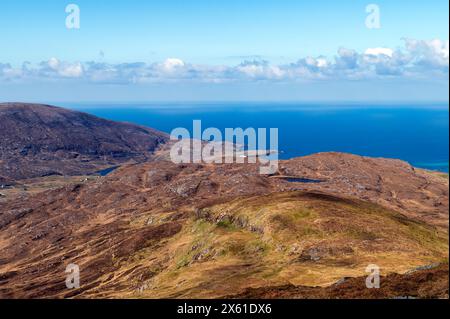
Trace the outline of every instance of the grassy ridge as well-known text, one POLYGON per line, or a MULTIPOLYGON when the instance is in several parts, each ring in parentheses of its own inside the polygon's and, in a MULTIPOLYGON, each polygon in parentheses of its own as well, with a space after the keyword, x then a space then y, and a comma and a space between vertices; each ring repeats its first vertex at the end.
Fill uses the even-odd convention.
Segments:
POLYGON ((296 285, 323 286, 330 285, 345 276, 364 276, 366 267, 370 264, 380 265, 383 274, 394 272, 401 273, 418 266, 448 260, 448 241, 447 234, 425 224, 413 221, 398 213, 374 204, 324 195, 298 192, 288 192, 240 199, 203 209, 184 226, 183 231, 167 241, 157 250, 143 252, 139 262, 140 267, 150 260, 148 267, 155 268, 155 261, 162 263, 165 257, 167 267, 162 267, 134 297, 216 297, 249 287, 291 283, 296 285))

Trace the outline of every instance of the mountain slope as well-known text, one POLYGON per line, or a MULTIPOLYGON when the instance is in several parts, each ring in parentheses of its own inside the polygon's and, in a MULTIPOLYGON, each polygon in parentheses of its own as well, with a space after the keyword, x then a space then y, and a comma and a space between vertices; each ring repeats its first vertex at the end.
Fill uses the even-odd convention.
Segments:
POLYGON ((167 135, 152 129, 126 123, 119 123, 98 118, 91 115, 46 105, 15 103, 0 104, 0 183, 29 178, 51 175, 82 175, 92 173, 100 169, 132 160, 137 161, 143 161, 149 157, 159 145, 167 140, 167 135))
POLYGON ((312 172, 326 179, 321 183, 290 182, 281 176, 259 176, 259 167, 253 164, 195 165, 178 165, 165 161, 157 161, 135 165, 125 165, 108 176, 31 196, 26 201, 19 199, 6 202, 0 209, 0 297, 11 298, 27 297, 126 298, 130 297, 147 298, 165 297, 178 298, 217 297, 244 293, 250 288, 278 287, 284 285, 307 286, 327 286, 343 277, 366 276, 365 267, 370 264, 379 264, 383 275, 406 272, 414 267, 448 261, 448 179, 412 169, 402 162, 401 180, 413 188, 418 182, 429 186, 415 188, 407 195, 398 193, 388 181, 399 163, 395 161, 332 153, 297 159, 280 162, 280 172, 296 177, 315 178, 312 172), (65 268, 70 262, 80 265, 82 288, 74 290, 65 288, 65 268), (379 178, 361 178, 368 161, 373 169, 368 174, 379 178), (383 191, 371 193, 379 185, 383 191), (346 188, 340 184, 344 179, 346 188))
POLYGON ((361 298, 366 299, 418 298, 449 299, 448 263, 444 263, 421 267, 412 270, 404 274, 390 274, 380 278, 381 285, 379 289, 367 289, 366 284, 366 276, 355 278, 347 278, 327 287, 312 287, 288 285, 273 287, 250 288, 241 293, 226 298, 249 299, 274 299, 278 298, 289 299, 309 299, 313 298, 326 299, 332 298, 343 299, 361 298))

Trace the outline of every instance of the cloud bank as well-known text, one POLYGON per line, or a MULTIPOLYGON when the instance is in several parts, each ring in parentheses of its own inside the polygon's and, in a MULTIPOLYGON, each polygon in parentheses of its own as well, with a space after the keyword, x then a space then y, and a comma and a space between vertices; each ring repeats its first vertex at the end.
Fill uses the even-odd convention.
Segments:
POLYGON ((404 39, 404 46, 398 49, 384 48, 370 48, 360 53, 352 49, 340 48, 336 56, 329 58, 323 56, 315 57, 304 57, 294 63, 279 65, 274 65, 267 61, 260 59, 248 60, 233 66, 192 64, 177 58, 169 58, 162 62, 148 63, 141 62, 113 64, 93 61, 85 62, 66 62, 54 57, 47 61, 36 64, 24 62, 21 67, 14 67, 6 62, 0 62, 0 82, 41 81, 76 81, 84 83, 113 84, 120 84, 190 82, 213 83, 269 81, 289 82, 296 81, 359 80, 392 78, 411 79, 448 79, 449 65, 449 41, 404 39))

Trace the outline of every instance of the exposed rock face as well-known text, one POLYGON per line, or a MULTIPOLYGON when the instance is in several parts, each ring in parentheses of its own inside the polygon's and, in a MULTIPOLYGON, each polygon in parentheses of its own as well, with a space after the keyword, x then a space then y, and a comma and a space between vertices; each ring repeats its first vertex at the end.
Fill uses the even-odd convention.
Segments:
POLYGON ((88 114, 68 110, 46 105, 14 103, 0 104, 0 183, 21 179, 53 175, 82 175, 94 172, 99 169, 131 160, 138 161, 145 161, 159 145, 167 140, 167 135, 152 129, 126 123, 119 123, 98 118, 88 114))

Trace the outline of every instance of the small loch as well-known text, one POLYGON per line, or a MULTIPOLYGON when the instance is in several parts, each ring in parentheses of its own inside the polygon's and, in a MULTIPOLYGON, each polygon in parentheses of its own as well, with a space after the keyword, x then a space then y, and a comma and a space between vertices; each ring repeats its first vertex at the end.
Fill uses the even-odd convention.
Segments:
POLYGON ((325 182, 325 180, 313 179, 308 178, 294 177, 290 177, 286 178, 282 178, 288 182, 295 183, 321 183, 325 182))
POLYGON ((303 177, 293 176, 274 176, 270 178, 275 178, 279 179, 292 183, 323 183, 327 181, 323 179, 316 179, 303 177))
POLYGON ((112 166, 114 167, 105 168, 107 169, 100 170, 95 173, 96 175, 105 176, 106 176, 114 171, 120 167, 121 166, 112 166))

